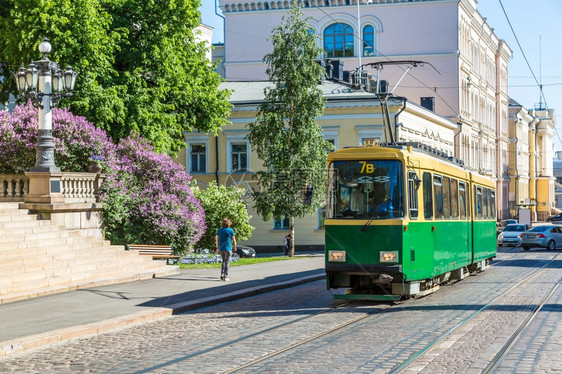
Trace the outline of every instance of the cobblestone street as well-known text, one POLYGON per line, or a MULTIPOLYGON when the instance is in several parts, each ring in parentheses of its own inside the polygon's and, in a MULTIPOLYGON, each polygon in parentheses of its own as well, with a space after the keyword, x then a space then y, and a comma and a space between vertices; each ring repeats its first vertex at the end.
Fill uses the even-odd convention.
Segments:
MULTIPOLYGON (((395 304, 356 302, 351 303, 335 302, 321 281, 222 304, 134 327, 15 354, 0 361, 0 372, 29 373, 69 373, 73 372, 112 373, 152 372, 163 373, 215 373, 233 370, 250 373, 278 372, 375 373, 388 373, 421 351, 418 358, 402 368, 409 373, 480 373, 545 294, 560 277, 561 259, 539 269, 560 252, 534 251, 526 253, 511 249, 499 253, 498 258, 487 271, 443 287, 432 295, 395 304), (463 321, 467 322, 457 329, 450 331, 463 321), (438 339, 437 344, 427 347, 438 339), (488 308, 477 313, 488 304, 488 308)), ((560 288, 558 288, 520 336, 497 368, 497 372, 556 372, 562 365, 559 353, 561 347, 560 288)))

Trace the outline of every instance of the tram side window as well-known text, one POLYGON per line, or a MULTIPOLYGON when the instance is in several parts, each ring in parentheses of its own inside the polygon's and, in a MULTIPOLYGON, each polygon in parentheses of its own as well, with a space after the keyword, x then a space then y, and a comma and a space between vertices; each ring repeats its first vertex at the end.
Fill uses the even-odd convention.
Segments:
POLYGON ((435 212, 435 217, 436 219, 443 218, 444 216, 443 205, 443 192, 442 177, 440 176, 435 175, 433 179, 434 190, 435 212))
POLYGON ((496 208, 495 195, 495 191, 491 191, 490 196, 490 200, 492 212, 491 218, 494 219, 496 219, 496 208))
POLYGON ((424 215, 425 219, 431 219, 433 216, 433 200, 432 185, 431 174, 427 172, 423 172, 423 193, 424 215))
POLYGON ((490 210, 490 190, 486 188, 484 188, 484 218, 489 218, 491 217, 490 210))
POLYGON ((457 180, 453 179, 451 181, 451 209, 452 217, 456 219, 460 218, 459 217, 458 206, 458 184, 457 180))
POLYGON ((464 182, 459 182, 459 198, 460 218, 462 219, 466 219, 466 195, 465 186, 464 182))
POLYGON ((417 174, 413 171, 408 172, 408 185, 409 203, 409 207, 410 216, 413 220, 418 217, 418 196, 415 182, 417 178, 417 174))
POLYGON ((482 188, 480 187, 475 187, 474 201, 475 207, 475 217, 479 219, 482 219, 482 212, 483 214, 482 207, 483 200, 482 193, 482 188))
POLYGON ((450 219, 451 217, 451 204, 450 183, 450 178, 446 177, 443 177, 443 206, 444 218, 446 219, 450 219))

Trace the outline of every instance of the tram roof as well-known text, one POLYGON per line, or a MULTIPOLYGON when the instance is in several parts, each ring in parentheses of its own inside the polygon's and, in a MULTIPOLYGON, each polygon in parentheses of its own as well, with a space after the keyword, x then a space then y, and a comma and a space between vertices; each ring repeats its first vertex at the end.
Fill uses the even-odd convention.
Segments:
MULTIPOLYGON (((331 153, 328 157, 328 161, 332 161, 340 156, 345 155, 344 159, 359 158, 368 158, 372 157, 372 151, 376 148, 378 154, 383 157, 390 157, 399 153, 406 155, 406 152, 415 152, 423 157, 429 162, 433 161, 438 162, 444 167, 450 167, 449 174, 458 175, 459 172, 466 174, 462 178, 469 179, 476 183, 491 187, 496 184, 489 178, 472 171, 466 168, 463 161, 451 156, 449 156, 445 153, 419 142, 402 142, 390 144, 383 143, 377 146, 362 146, 348 147, 331 153)), ((445 169, 440 171, 447 172, 445 169)))

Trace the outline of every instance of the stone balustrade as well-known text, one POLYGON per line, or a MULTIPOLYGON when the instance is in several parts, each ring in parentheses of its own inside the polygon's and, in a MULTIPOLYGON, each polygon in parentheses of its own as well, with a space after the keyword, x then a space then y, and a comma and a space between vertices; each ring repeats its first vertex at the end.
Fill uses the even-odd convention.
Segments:
POLYGON ((0 175, 0 202, 18 202, 23 201, 24 197, 28 194, 29 190, 29 182, 28 177, 22 174, 6 174, 4 175, 0 175))
MULTIPOLYGON (((103 177, 99 174, 91 173, 69 172, 61 173, 60 182, 60 192, 64 197, 64 203, 91 203, 98 202, 99 190, 103 177)), ((0 202, 23 202, 25 197, 29 194, 29 179, 27 175, 21 174, 8 174, 6 175, 0 175, 0 202)))
POLYGON ((91 173, 72 173, 64 173, 61 177, 61 192, 65 199, 65 203, 86 202, 96 202, 99 194, 99 188, 101 184, 101 179, 99 174, 91 173))

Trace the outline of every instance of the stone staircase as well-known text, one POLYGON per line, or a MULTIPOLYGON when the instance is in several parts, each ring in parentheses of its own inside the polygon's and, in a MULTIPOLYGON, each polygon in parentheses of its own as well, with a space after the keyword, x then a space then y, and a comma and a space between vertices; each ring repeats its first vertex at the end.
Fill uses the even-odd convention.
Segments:
POLYGON ((2 202, 0 206, 0 304, 54 293, 95 286, 145 279, 179 273, 178 267, 167 265, 164 260, 153 261, 151 256, 142 256, 134 251, 126 251, 124 246, 111 245, 108 241, 102 240, 89 234, 89 230, 79 229, 69 229, 56 224, 49 220, 40 220, 37 215, 29 214, 27 210, 18 209, 19 204, 2 202))

